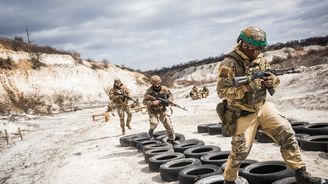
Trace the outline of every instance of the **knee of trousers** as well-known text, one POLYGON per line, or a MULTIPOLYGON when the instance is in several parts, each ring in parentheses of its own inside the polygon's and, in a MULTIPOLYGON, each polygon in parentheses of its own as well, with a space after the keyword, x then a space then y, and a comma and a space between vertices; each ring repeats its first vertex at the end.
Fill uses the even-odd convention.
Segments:
POLYGON ((293 130, 287 127, 282 127, 284 126, 271 130, 269 130, 269 132, 278 144, 280 145, 282 151, 283 150, 294 150, 299 149, 299 147, 296 139, 295 134, 293 130))
POLYGON ((251 149, 251 146, 247 147, 246 144, 246 142, 245 135, 243 134, 239 135, 236 135, 232 137, 232 142, 231 140, 232 148, 232 149, 230 153, 229 158, 235 161, 241 161, 246 159, 251 149))

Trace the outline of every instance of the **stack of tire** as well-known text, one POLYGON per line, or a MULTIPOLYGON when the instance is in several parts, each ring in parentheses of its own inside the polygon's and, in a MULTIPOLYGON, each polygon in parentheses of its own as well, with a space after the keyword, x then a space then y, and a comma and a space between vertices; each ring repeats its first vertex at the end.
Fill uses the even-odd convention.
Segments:
POLYGON ((317 151, 328 152, 328 123, 324 122, 320 123, 313 123, 297 121, 293 121, 295 122, 291 122, 291 125, 296 134, 296 137, 302 150, 311 151, 317 151))
POLYGON ((230 137, 223 131, 222 130, 222 125, 219 123, 211 123, 207 124, 202 124, 197 126, 197 132, 200 133, 208 133, 210 135, 218 135, 222 134, 222 136, 226 137, 230 137))

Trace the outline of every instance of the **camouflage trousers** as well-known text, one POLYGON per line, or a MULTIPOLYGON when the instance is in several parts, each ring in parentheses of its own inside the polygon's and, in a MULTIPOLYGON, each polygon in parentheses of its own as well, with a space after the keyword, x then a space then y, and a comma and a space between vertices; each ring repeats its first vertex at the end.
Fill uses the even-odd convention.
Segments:
POLYGON ((280 151, 282 156, 288 167, 295 170, 305 166, 305 163, 302 161, 299 147, 295 137, 295 133, 292 128, 289 122, 285 119, 279 115, 277 111, 272 104, 266 102, 258 112, 245 116, 238 118, 237 123, 237 129, 235 134, 232 138, 231 146, 232 146, 228 159, 224 175, 225 180, 230 181, 235 181, 238 177, 238 173, 240 165, 242 160, 246 159, 250 151, 255 138, 256 132, 258 127, 261 126, 262 130, 276 142, 280 147, 280 151))
POLYGON ((148 112, 149 116, 150 129, 154 130, 157 126, 159 124, 159 120, 163 124, 166 130, 168 138, 172 140, 175 140, 175 135, 172 124, 170 117, 171 116, 167 114, 167 111, 163 112, 158 112, 158 113, 151 111, 148 112))
POLYGON ((125 126, 125 124, 124 120, 125 118, 125 112, 127 115, 126 126, 130 126, 130 123, 132 118, 132 114, 129 106, 119 106, 121 107, 117 107, 117 112, 120 119, 120 126, 123 130, 125 126))

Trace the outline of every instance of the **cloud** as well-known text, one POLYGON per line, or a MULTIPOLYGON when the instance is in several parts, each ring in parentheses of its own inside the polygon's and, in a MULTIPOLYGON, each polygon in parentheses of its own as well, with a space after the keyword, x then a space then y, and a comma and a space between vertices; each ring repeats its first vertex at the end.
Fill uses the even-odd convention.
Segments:
POLYGON ((73 1, 59 0, 55 1, 45 0, 25 1, 15 0, 0 3, 0 24, 3 25, 0 30, 0 36, 12 38, 17 35, 25 38, 25 28, 29 29, 33 40, 39 44, 70 50, 75 50, 81 53, 83 58, 106 59, 113 63, 123 65, 137 69, 146 70, 170 66, 191 60, 202 59, 212 56, 217 56, 228 51, 233 48, 236 38, 242 29, 251 25, 260 27, 267 32, 269 43, 273 43, 316 36, 324 36, 328 27, 327 15, 328 2, 319 0, 310 1, 298 0, 285 1, 277 0, 262 1, 258 0, 246 1, 210 0, 206 1, 188 0, 175 1, 171 0, 160 0, 156 1, 144 0, 123 0, 117 1, 113 0, 73 1))

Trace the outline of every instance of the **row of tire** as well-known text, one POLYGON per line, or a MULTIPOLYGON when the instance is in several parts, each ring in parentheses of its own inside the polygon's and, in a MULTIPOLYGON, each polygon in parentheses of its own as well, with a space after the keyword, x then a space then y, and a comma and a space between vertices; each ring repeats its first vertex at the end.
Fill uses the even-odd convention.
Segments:
MULTIPOLYGON (((167 136, 165 135, 165 131, 154 132, 154 139, 150 140, 146 133, 142 133, 125 136, 120 138, 120 144, 125 147, 129 146, 137 148, 138 152, 143 152, 144 157, 150 171, 155 172, 160 172, 161 180, 169 182, 179 180, 179 184, 188 184, 195 183, 199 184, 222 183, 224 180, 222 174, 225 168, 227 159, 229 155, 229 151, 221 151, 220 147, 212 145, 204 145, 203 141, 196 139, 185 140, 185 138, 182 134, 176 133, 177 140, 179 140, 179 144, 173 146, 167 143, 167 136)), ((277 180, 285 178, 294 175, 292 171, 288 169, 284 163, 280 161, 258 162, 254 160, 243 160, 240 169, 240 173, 241 177, 235 182, 239 184, 256 184, 260 183, 263 184, 277 182, 274 184, 287 184, 285 183, 279 183, 277 180)))
MULTIPOLYGON (((315 123, 311 124, 307 122, 302 122, 296 121, 291 123, 291 125, 296 134, 295 135, 298 142, 301 148, 302 149, 308 151, 317 151, 328 152, 328 123, 315 123)), ((197 126, 198 133, 207 133, 210 135, 217 135, 221 134, 226 137, 226 136, 222 130, 222 126, 218 123, 213 123, 211 124, 202 124, 197 126)), ((272 143, 274 142, 272 138, 265 134, 264 130, 257 130, 256 136, 255 138, 258 142, 263 143, 272 143)))

